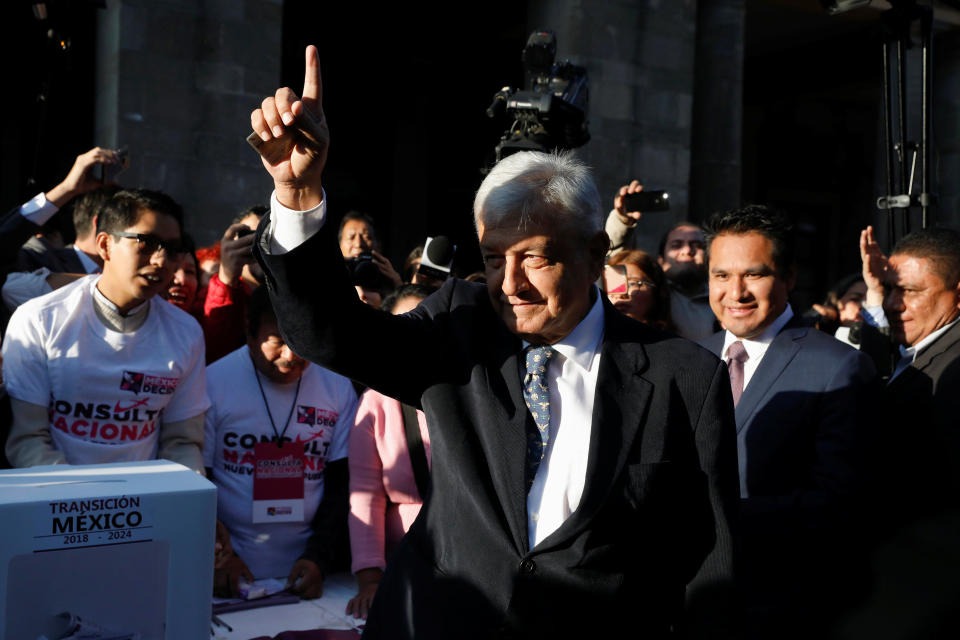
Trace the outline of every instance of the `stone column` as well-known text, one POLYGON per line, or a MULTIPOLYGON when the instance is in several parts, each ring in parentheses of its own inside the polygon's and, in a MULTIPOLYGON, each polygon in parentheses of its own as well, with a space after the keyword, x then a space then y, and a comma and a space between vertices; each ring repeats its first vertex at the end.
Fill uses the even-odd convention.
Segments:
POLYGON ((699 0, 697 7, 697 22, 690 178, 689 219, 700 222, 714 211, 738 207, 741 203, 741 164, 744 61, 745 11, 744 0, 699 0))
POLYGON ((587 67, 590 85, 589 128, 593 138, 579 153, 593 167, 605 208, 611 208, 616 189, 635 178, 651 189, 667 189, 671 197, 671 211, 666 214, 653 214, 642 220, 637 239, 640 247, 655 252, 660 234, 674 221, 687 217, 691 124, 694 84, 694 60, 697 2, 693 0, 639 0, 625 1, 529 0, 527 29, 550 28, 558 35, 558 57, 587 67))
POLYGON ((199 0, 190 2, 133 0, 110 0, 98 16, 95 144, 103 146, 129 148, 131 167, 118 178, 124 186, 152 188, 167 192, 182 204, 186 212, 186 228, 201 246, 218 239, 232 216, 251 204, 266 203, 273 186, 257 155, 244 140, 250 131, 249 114, 265 96, 274 93, 280 79, 282 0, 199 0))

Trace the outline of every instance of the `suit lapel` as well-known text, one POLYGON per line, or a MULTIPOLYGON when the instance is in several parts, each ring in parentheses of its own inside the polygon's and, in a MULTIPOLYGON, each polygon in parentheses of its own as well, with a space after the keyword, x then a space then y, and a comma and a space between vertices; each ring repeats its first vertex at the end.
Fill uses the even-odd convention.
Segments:
POLYGON ((809 329, 802 327, 783 329, 774 339, 765 353, 761 362, 748 383, 735 410, 737 430, 739 434, 758 409, 761 401, 796 355, 800 348, 796 341, 804 337, 809 329))
POLYGON ((960 322, 958 322, 919 354, 913 363, 911 367, 922 370, 929 366, 937 357, 949 349, 952 345, 960 340, 960 322))
POLYGON ((592 422, 585 485, 579 506, 563 524, 537 546, 538 551, 545 550, 579 534, 591 521, 609 493, 615 480, 619 477, 646 415, 653 388, 640 374, 647 366, 647 357, 641 344, 635 341, 637 328, 632 326, 634 341, 620 341, 621 324, 618 312, 610 307, 606 307, 607 333, 603 342, 592 416, 592 422))
POLYGON ((525 482, 526 422, 528 412, 522 396, 522 383, 519 367, 521 341, 515 338, 501 342, 507 347, 494 354, 489 369, 488 385, 491 397, 496 399, 492 408, 498 428, 492 430, 492 448, 488 453, 493 485, 505 514, 519 554, 526 555, 528 543, 525 482))

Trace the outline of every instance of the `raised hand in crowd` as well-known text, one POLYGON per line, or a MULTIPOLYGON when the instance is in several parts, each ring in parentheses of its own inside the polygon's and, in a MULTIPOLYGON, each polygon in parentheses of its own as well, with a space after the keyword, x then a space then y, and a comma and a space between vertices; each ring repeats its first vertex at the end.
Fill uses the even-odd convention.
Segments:
POLYGON ((116 152, 112 150, 95 147, 77 157, 70 171, 63 181, 45 193, 47 200, 59 208, 66 204, 74 196, 86 193, 102 185, 101 181, 94 177, 92 170, 97 164, 119 164, 121 161, 116 152))
POLYGON ((225 286, 234 286, 242 274, 244 266, 254 262, 252 247, 255 237, 250 227, 242 223, 234 223, 227 228, 220 242, 221 252, 221 257, 218 277, 225 286))
POLYGON ((888 261, 875 239, 872 225, 861 231, 860 238, 860 249, 863 278, 867 286, 867 292, 863 304, 868 307, 878 307, 882 305, 884 297, 884 281, 888 268, 888 261))
POLYGON ((256 136, 251 136, 251 142, 257 149, 268 172, 274 180, 278 201, 286 207, 297 210, 308 210, 318 205, 323 200, 321 178, 326 161, 329 143, 329 131, 322 107, 322 88, 317 49, 312 44, 306 48, 306 66, 303 90, 301 97, 288 87, 279 88, 274 97, 266 97, 260 107, 251 113, 251 123, 256 136))
POLYGON ((638 211, 628 211, 625 209, 623 197, 629 194, 641 192, 644 187, 636 180, 632 180, 629 185, 625 185, 620 188, 614 199, 614 209, 624 224, 631 225, 635 224, 642 216, 642 212, 638 211))

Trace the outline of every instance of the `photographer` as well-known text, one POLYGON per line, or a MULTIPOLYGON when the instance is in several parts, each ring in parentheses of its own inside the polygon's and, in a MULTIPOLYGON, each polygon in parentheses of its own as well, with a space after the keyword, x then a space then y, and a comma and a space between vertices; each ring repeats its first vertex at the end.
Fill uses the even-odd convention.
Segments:
POLYGON ((220 262, 218 272, 209 281, 203 306, 203 324, 206 341, 206 363, 212 363, 245 343, 243 327, 247 301, 253 288, 258 287, 262 279, 262 272, 254 260, 251 248, 254 239, 253 232, 267 208, 259 205, 251 207, 237 215, 225 231, 220 243, 220 262))
MULTIPOLYGON (((391 289, 399 287, 403 283, 401 278, 388 259, 379 252, 379 245, 371 217, 358 211, 349 211, 341 221, 338 233, 338 240, 342 254, 345 259, 358 259, 369 258, 391 285, 391 289)), ((379 302, 375 306, 379 307, 379 302)))

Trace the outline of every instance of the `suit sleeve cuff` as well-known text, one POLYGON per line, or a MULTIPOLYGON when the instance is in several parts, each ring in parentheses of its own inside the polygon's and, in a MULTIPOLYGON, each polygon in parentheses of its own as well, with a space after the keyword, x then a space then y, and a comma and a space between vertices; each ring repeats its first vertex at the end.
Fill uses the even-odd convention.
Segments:
POLYGON ((20 214, 36 225, 41 226, 44 224, 59 210, 57 206, 47 200, 45 193, 41 192, 33 198, 22 205, 19 210, 20 214))
POLYGON ((884 312, 882 306, 878 306, 874 307, 865 305, 862 308, 862 317, 865 323, 881 329, 890 326, 884 312))
POLYGON ((270 204, 271 208, 270 223, 268 229, 270 254, 275 255, 281 255, 287 253, 306 241, 322 228, 325 222, 326 212, 326 201, 325 190, 323 194, 323 199, 315 208, 305 211, 295 211, 284 206, 278 201, 275 190, 271 195, 270 204))

